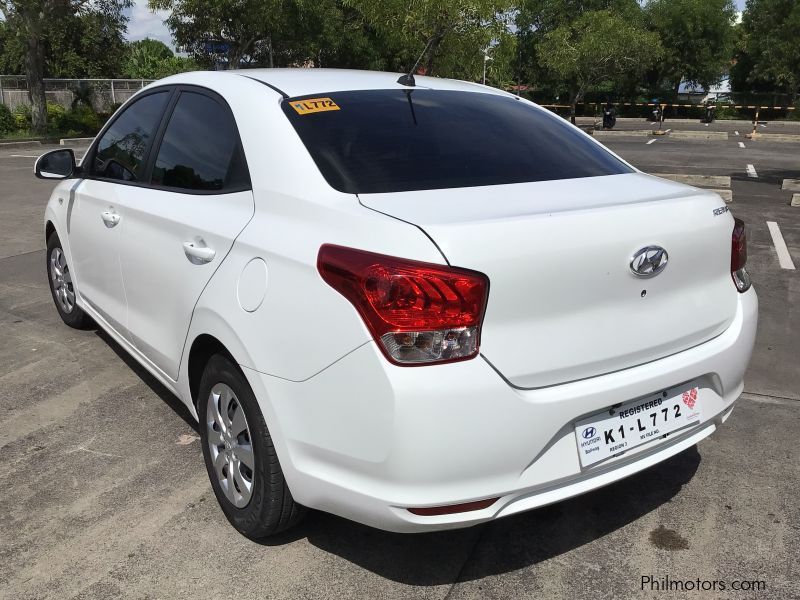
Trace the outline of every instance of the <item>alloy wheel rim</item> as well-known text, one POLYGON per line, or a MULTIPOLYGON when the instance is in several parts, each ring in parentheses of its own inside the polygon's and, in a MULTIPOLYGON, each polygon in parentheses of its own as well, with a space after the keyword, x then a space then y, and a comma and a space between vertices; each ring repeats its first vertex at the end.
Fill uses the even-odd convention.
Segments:
POLYGON ((63 312, 68 314, 72 312, 75 306, 75 293, 70 271, 63 251, 60 247, 56 247, 51 251, 50 258, 50 275, 53 287, 53 293, 58 304, 63 312))
POLYGON ((242 508, 248 504, 252 494, 254 478, 254 456, 251 437, 245 414, 236 395, 230 387, 223 383, 218 383, 212 388, 207 400, 207 435, 212 465, 219 484, 227 500, 237 508, 242 508))

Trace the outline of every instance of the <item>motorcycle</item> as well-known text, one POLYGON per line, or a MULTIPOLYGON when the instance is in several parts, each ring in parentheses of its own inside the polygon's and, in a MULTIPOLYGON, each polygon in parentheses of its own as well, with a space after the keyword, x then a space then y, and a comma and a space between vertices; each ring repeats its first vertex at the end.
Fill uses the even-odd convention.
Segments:
POLYGON ((657 105, 653 110, 652 113, 653 117, 653 121, 657 123, 662 121, 662 111, 661 107, 657 105))
POLYGON ((714 115, 715 105, 711 104, 707 104, 705 108, 705 114, 704 123, 708 124, 712 123, 714 119, 714 115))
POLYGON ((615 126, 616 122, 616 118, 614 106, 610 107, 607 106, 603 111, 603 129, 611 129, 615 126))

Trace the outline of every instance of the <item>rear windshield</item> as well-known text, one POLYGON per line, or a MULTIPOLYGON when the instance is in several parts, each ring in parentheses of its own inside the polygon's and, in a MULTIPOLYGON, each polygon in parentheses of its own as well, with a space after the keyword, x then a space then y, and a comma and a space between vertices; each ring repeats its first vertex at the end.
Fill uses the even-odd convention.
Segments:
POLYGON ((599 176, 632 172, 629 168, 609 153, 574 130, 562 119, 510 97, 471 92, 411 89, 341 92, 292 98, 283 102, 282 107, 324 177, 333 188, 346 193, 377 193, 467 187, 599 176))

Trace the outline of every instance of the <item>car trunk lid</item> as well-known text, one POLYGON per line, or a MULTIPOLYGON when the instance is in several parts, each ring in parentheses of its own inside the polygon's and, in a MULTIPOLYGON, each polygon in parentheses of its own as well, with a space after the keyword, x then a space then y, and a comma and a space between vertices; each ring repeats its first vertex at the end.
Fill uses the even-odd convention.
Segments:
POLYGON ((482 329, 481 353, 514 387, 535 388, 591 377, 643 364, 702 343, 722 333, 734 318, 737 296, 730 276, 731 218, 718 195, 639 173, 617 175, 494 186, 358 195, 364 206, 419 226, 438 246, 451 265, 482 271, 491 279, 488 305, 482 329), (668 262, 662 273, 650 278, 637 277, 629 267, 634 253, 646 246, 660 246, 668 252, 668 262))

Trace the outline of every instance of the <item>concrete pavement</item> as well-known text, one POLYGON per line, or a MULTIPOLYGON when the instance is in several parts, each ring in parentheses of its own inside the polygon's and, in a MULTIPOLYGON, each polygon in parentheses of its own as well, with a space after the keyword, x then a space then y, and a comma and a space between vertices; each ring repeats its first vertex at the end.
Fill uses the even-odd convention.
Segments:
POLYGON ((788 207, 790 192, 779 189, 783 178, 800 178, 799 153, 762 147, 739 149, 735 142, 640 141, 607 141, 610 147, 645 171, 731 176, 733 195, 732 211, 749 222, 750 268, 761 302, 760 329, 745 394, 724 427, 696 447, 631 478, 566 502, 468 530, 407 536, 378 531, 314 511, 298 529, 259 545, 232 530, 217 506, 206 477, 196 427, 182 405, 100 331, 73 331, 60 323, 46 286, 41 215, 51 184, 32 179, 32 159, 0 151, 0 349, 0 474, 5 482, 0 493, 0 598, 398 598, 800 598, 800 502, 796 499, 800 480, 800 317, 800 274, 780 268, 765 221, 777 221, 796 264, 800 265, 800 209, 788 207), (729 587, 723 592, 658 592, 641 586, 642 578, 721 581, 729 587), (763 581, 766 591, 730 592, 733 581, 763 581), (745 165, 754 163, 759 179, 748 178, 745 165))

